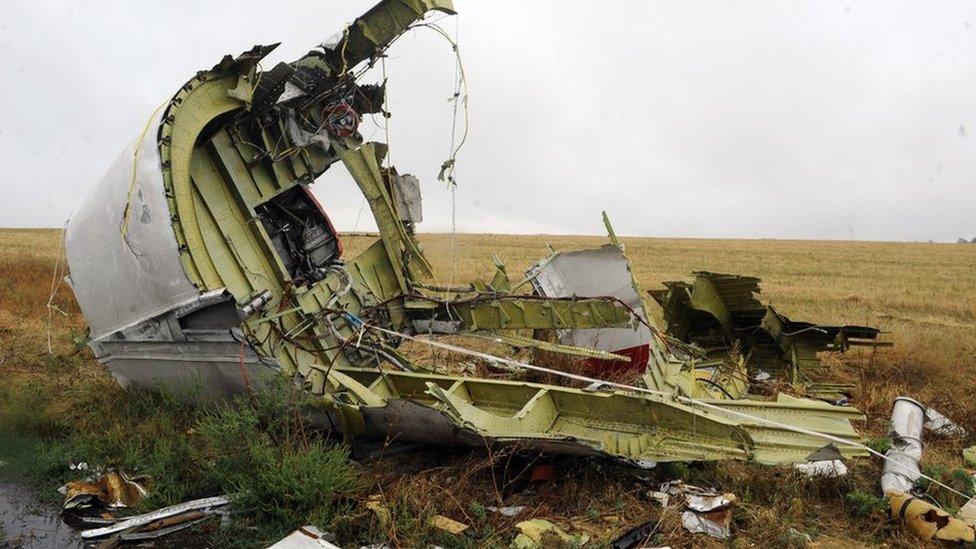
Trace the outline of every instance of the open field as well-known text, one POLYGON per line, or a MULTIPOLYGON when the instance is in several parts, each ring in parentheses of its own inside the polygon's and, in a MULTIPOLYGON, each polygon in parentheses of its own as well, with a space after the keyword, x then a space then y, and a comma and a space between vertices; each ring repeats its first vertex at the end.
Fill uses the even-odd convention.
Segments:
MULTIPOLYGON (((327 509, 314 505, 281 521, 317 519, 347 544, 386 541, 396 545, 507 546, 514 536, 514 523, 531 517, 547 518, 571 532, 588 534, 597 547, 630 527, 657 516, 658 510, 645 493, 673 477, 737 493, 733 545, 783 546, 789 543, 789 528, 808 533, 822 546, 919 545, 900 525, 887 519, 874 501, 880 464, 866 459, 856 463, 847 479, 808 481, 789 470, 736 463, 663 467, 639 474, 618 465, 558 458, 553 482, 516 492, 521 479, 509 469, 528 458, 462 450, 421 448, 395 456, 365 460, 353 467, 357 481, 341 485, 339 502, 327 509), (442 514, 472 525, 472 536, 461 538, 440 535, 425 523, 432 514, 442 514), (363 504, 373 494, 381 494, 393 517, 381 522, 363 504), (530 509, 515 519, 486 512, 487 505, 526 505, 530 509)), ((858 429, 869 439, 883 438, 893 397, 903 395, 921 399, 976 433, 976 246, 948 244, 623 238, 638 282, 645 290, 700 270, 761 276, 764 299, 794 319, 880 326, 895 347, 831 357, 834 379, 858 384, 853 403, 869 417, 858 429)), ((52 304, 65 315, 47 308, 57 254, 59 231, 0 229, 0 436, 0 459, 12 463, 0 475, 16 473, 50 494, 69 473, 66 460, 106 461, 153 476, 159 504, 207 494, 236 485, 201 465, 215 441, 198 437, 221 431, 217 420, 158 404, 123 405, 134 397, 115 387, 86 349, 75 351, 71 338, 84 332, 84 323, 67 287, 62 286, 52 304), (15 448, 21 448, 20 464, 34 451, 44 455, 32 467, 16 468, 15 448), (52 350, 48 354, 49 318, 52 350)), ((512 278, 546 254, 547 242, 558 250, 601 245, 603 237, 435 234, 420 237, 442 283, 492 275, 491 253, 505 261, 512 278)), ((930 474, 942 475, 960 464, 959 451, 972 440, 930 439, 923 459, 930 474)), ((675 546, 723 545, 707 538, 685 534, 675 516, 664 516, 657 543, 675 546)), ((360 235, 343 239, 349 257, 373 239, 360 235)), ((337 467, 322 447, 311 447, 321 454, 310 462, 337 467)), ((933 490, 948 506, 960 504, 933 490)), ((277 463, 298 459, 286 452, 277 463)), ((261 543, 260 536, 251 536, 248 543, 261 543)), ((294 455, 309 451, 306 442, 294 455)))

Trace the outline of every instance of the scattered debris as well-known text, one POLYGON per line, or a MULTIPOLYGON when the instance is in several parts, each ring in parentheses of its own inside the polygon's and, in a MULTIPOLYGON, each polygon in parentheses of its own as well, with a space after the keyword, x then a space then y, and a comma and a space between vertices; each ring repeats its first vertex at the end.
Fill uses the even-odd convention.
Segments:
POLYGON ((889 435, 892 444, 887 452, 880 483, 884 495, 893 492, 910 493, 920 476, 919 462, 923 451, 922 434, 926 408, 919 402, 907 397, 897 397, 893 405, 889 435))
POLYGON ((805 463, 795 464, 794 467, 807 476, 813 478, 832 478, 844 476, 848 473, 848 469, 842 460, 836 460, 816 461, 805 463))
POLYGON ((930 503, 903 492, 889 492, 887 496, 891 504, 891 518, 903 520, 919 537, 928 540, 937 540, 942 542, 969 543, 976 541, 976 529, 972 526, 930 503))
POLYGON ((691 533, 704 533, 712 537, 720 539, 728 539, 730 536, 731 508, 727 507, 704 513, 701 513, 688 510, 683 512, 681 516, 683 527, 691 533))
MULTIPOLYGON (((89 507, 98 504, 111 508, 133 507, 138 504, 146 494, 145 488, 123 472, 114 470, 108 470, 104 473, 92 475, 88 479, 70 482, 58 489, 65 496, 62 511, 79 508, 89 507)), ((87 465, 82 468, 80 463, 75 470, 87 470, 87 465)))
POLYGON ((506 517, 514 517, 523 512, 527 507, 525 506, 518 506, 498 507, 490 506, 485 508, 490 511, 506 517))
MULTIPOLYGON (((664 282, 665 289, 648 291, 661 306, 665 317, 667 334, 693 347, 711 360, 725 360, 730 349, 736 349, 747 362, 745 366, 760 382, 759 375, 774 372, 794 383, 807 383, 804 371, 822 366, 818 353, 825 351, 845 351, 852 346, 880 346, 889 344, 877 341, 880 331, 872 327, 850 325, 832 326, 792 320, 769 305, 761 303, 755 296, 760 293, 759 278, 699 271, 690 282, 676 281, 664 282)), ((843 387, 830 386, 824 391, 812 391, 829 401, 840 400, 843 387)))
POLYGON ((795 468, 809 477, 832 478, 846 475, 849 471, 846 465, 842 460, 843 456, 837 447, 832 442, 807 457, 807 462, 794 464, 795 468))
POLYGON ((155 539, 186 529, 201 523, 207 520, 211 517, 212 513, 208 512, 194 511, 157 520, 139 528, 135 528, 133 532, 121 532, 119 536, 122 541, 137 541, 155 539))
POLYGON ((517 523, 516 527, 520 532, 509 546, 513 549, 545 549, 563 548, 567 549, 583 547, 589 540, 589 535, 570 535, 549 521, 542 519, 534 519, 517 523))
POLYGON ((610 549, 632 549, 636 547, 644 547, 644 544, 649 541, 652 536, 658 532, 660 524, 657 520, 651 520, 635 527, 629 530, 611 542, 610 549))
POLYGON ((225 496, 216 496, 186 502, 147 513, 126 518, 108 526, 84 531, 81 535, 86 539, 98 538, 108 535, 126 531, 134 528, 179 515, 192 515, 196 512, 209 513, 220 507, 227 505, 230 500, 225 496))
POLYGON ((268 547, 268 549, 314 549, 318 548, 333 549, 340 549, 335 543, 333 537, 329 534, 321 531, 313 525, 306 525, 294 531, 283 539, 268 547))
POLYGON ((964 438, 968 435, 967 431, 962 427, 957 424, 931 407, 926 407, 924 427, 929 430, 935 433, 944 436, 964 438))
POLYGON ((893 406, 890 429, 891 447, 886 453, 886 458, 880 483, 882 490, 889 502, 892 518, 903 520, 917 534, 925 539, 934 539, 945 542, 973 542, 976 532, 973 520, 976 516, 976 505, 971 500, 960 510, 958 518, 928 502, 913 496, 917 480, 922 477, 919 465, 923 450, 922 433, 926 419, 932 417, 921 403, 908 397, 897 397, 893 406))
POLYGON ((365 504, 367 508, 375 514, 382 528, 387 529, 392 521, 392 517, 388 507, 384 504, 382 495, 378 494, 374 494, 368 498, 365 504))
POLYGON ((468 525, 442 515, 436 515, 430 518, 430 522, 431 526, 443 531, 456 535, 460 535, 470 527, 468 525))
POLYGON ((658 490, 649 494, 664 507, 668 506, 677 495, 682 497, 685 510, 682 514, 682 525, 689 531, 693 533, 704 533, 720 539, 727 539, 731 534, 730 529, 732 505, 736 500, 735 495, 730 493, 722 493, 710 488, 706 489, 686 484, 679 480, 662 484, 658 490))

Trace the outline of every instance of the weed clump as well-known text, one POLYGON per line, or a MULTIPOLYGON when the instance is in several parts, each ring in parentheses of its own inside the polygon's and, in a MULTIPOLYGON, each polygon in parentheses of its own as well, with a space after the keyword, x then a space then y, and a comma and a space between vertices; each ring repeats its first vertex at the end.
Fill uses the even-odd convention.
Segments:
POLYGON ((853 514, 857 517, 862 518, 875 513, 886 513, 888 508, 888 502, 883 498, 862 490, 854 490, 847 493, 845 497, 853 514))
POLYGON ((222 492, 232 494, 232 505, 239 518, 234 528, 258 528, 267 532, 284 533, 303 524, 328 525, 342 506, 336 503, 359 491, 360 485, 356 474, 349 464, 347 447, 339 445, 330 445, 322 436, 311 436, 307 419, 302 413, 297 397, 281 385, 270 390, 238 397, 233 405, 225 405, 203 415, 195 428, 208 446, 207 475, 214 480, 222 492))
POLYGON ((149 494, 135 510, 146 511, 196 498, 225 494, 231 495, 234 519, 225 530, 214 533, 217 538, 239 546, 242 542, 266 545, 305 523, 327 528, 345 501, 359 489, 358 477, 348 460, 348 450, 343 446, 330 446, 322 434, 312 431, 303 409, 305 402, 293 396, 294 390, 282 381, 266 390, 236 399, 233 403, 204 407, 187 405, 186 398, 161 390, 123 390, 109 380, 92 382, 68 396, 55 399, 56 385, 30 382, 6 388, 0 394, 0 474, 26 481, 38 489, 43 499, 53 501, 59 498, 55 487, 84 475, 69 465, 84 461, 95 467, 114 467, 144 478, 149 494), (247 537, 236 535, 246 529, 247 537))

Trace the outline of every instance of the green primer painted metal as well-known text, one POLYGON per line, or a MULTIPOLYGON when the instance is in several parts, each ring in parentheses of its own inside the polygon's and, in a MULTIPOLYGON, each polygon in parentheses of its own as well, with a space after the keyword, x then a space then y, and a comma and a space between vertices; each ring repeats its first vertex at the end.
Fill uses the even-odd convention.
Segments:
POLYGON ((485 340, 508 345, 515 348, 529 348, 581 358, 591 358, 601 360, 628 362, 629 358, 625 356, 604 351, 540 340, 515 334, 509 334, 497 332, 481 333, 476 332, 469 335, 485 340))
MULTIPOLYGON (((411 321, 448 311, 464 330, 579 329, 634 326, 631 311, 612 300, 598 298, 546 299, 513 293, 529 281, 511 285, 500 261, 492 283, 475 282, 445 305, 420 292, 424 281, 433 275, 417 241, 398 216, 392 192, 393 168, 383 166, 386 145, 361 142, 359 137, 335 138, 326 146, 293 144, 280 118, 246 132, 232 122, 253 107, 256 59, 226 61, 192 79, 176 94, 165 112, 159 146, 174 228, 187 276, 203 290, 227 288, 239 303, 267 289, 274 296, 268 308, 244 324, 248 339, 257 352, 277 360, 285 375, 299 382, 337 422, 347 436, 380 432, 379 418, 402 430, 422 436, 426 420, 447 422, 457 432, 501 442, 531 442, 560 451, 601 454, 637 461, 748 459, 770 464, 801 461, 825 441, 737 416, 737 411, 853 440, 858 436, 849 421, 861 418, 856 410, 782 396, 775 402, 722 398, 699 382, 696 364, 677 360, 662 341, 652 341, 652 359, 643 381, 648 388, 705 399, 726 411, 709 410, 683 404, 671 396, 605 390, 587 391, 570 387, 388 370, 391 362, 412 366, 396 349, 399 341, 360 332, 360 315, 395 331, 411 330, 411 321), (337 271, 308 286, 296 287, 255 214, 255 206, 297 185, 307 185, 337 161, 342 163, 364 194, 379 228, 380 239, 337 271), (412 413, 417 423, 397 425, 399 409, 412 413), (365 334, 367 347, 356 344, 365 334)), ((377 54, 429 10, 452 11, 451 3, 440 0, 384 0, 349 27, 335 52, 306 56, 294 65, 323 67, 340 75, 377 54)), ((706 280, 691 305, 725 319, 724 303, 706 280)), ((506 333, 504 341, 581 356, 615 357, 612 353, 550 345, 506 333)), ((717 383, 739 396, 745 391, 740 383, 719 376, 717 383)), ((623 249, 607 218, 603 216, 613 244, 623 249)))

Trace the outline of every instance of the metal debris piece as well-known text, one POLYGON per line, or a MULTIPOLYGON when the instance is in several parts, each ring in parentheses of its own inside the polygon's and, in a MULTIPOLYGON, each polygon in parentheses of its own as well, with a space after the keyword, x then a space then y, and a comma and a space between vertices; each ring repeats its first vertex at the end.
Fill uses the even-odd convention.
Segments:
POLYGON ((649 541, 654 534, 659 530, 660 525, 657 520, 651 520, 630 529, 612 541, 610 545, 611 549, 632 549, 638 547, 643 547, 645 542, 649 541))
POLYGON ((198 510, 210 510, 229 504, 229 499, 225 496, 216 496, 186 502, 147 513, 127 518, 109 526, 83 531, 81 536, 86 539, 97 538, 123 531, 169 517, 198 510))
POLYGON ((268 549, 339 549, 339 546, 335 545, 330 535, 311 525, 306 525, 294 531, 284 538, 267 548, 268 549))
POLYGON ((543 519, 535 519, 518 523, 516 527, 520 532, 509 546, 513 549, 570 548, 583 547, 589 540, 589 536, 585 534, 579 535, 570 535, 551 522, 543 519))
MULTIPOLYGON (((699 271, 690 282, 678 281, 664 282, 665 290, 649 290, 650 295, 662 306, 668 335, 704 350, 710 358, 722 358, 735 347, 743 357, 747 357, 749 370, 760 369, 780 373, 796 383, 805 381, 804 370, 822 367, 818 354, 823 351, 844 351, 853 346, 882 346, 890 343, 876 341, 881 331, 872 327, 850 325, 830 326, 792 320, 755 298, 760 293, 759 278, 699 271)), ((835 390, 824 397, 832 401, 838 398, 835 390)))
MULTIPOLYGON (((607 296, 619 299, 646 320, 647 316, 641 299, 635 288, 628 261, 619 248, 610 243, 599 248, 565 252, 560 252, 531 268, 529 272, 535 274, 532 283, 539 295, 551 297, 594 296, 607 296)), ((596 330, 566 330, 559 333, 559 342, 565 345, 599 350, 626 356, 634 367, 643 367, 648 364, 650 343, 652 335, 648 326, 640 324, 633 328, 608 328, 596 330)), ((614 368, 614 364, 598 359, 596 364, 603 368, 614 368)))
POLYGON ((485 508, 490 511, 501 515, 507 517, 512 517, 516 516, 524 511, 528 507, 524 506, 518 506, 498 507, 490 506, 485 508))
POLYGON ((842 461, 843 455, 833 443, 830 443, 807 457, 807 462, 794 464, 795 468, 809 477, 814 478, 818 477, 823 478, 833 478, 846 475, 848 471, 846 464, 842 461))
POLYGON ((924 428, 942 436, 957 437, 962 438, 968 435, 967 431, 947 417, 931 407, 926 406, 924 428))
POLYGON ((848 473, 848 469, 842 460, 825 460, 823 461, 816 461, 805 463, 800 463, 793 465, 797 470, 812 478, 832 478, 844 476, 848 473))
POLYGON ((207 520, 212 516, 212 513, 206 512, 194 511, 162 519, 146 525, 146 526, 134 528, 135 531, 123 532, 119 533, 119 538, 123 541, 138 541, 156 539, 190 528, 207 520))
POLYGON ((925 415, 925 407, 919 402, 907 397, 899 397, 895 399, 892 411, 889 435, 891 439, 891 446, 887 451, 880 482, 883 493, 911 493, 921 473, 919 466, 923 448, 922 439, 923 426, 925 415))
POLYGON ((438 529, 455 535, 459 535, 465 532, 470 527, 468 525, 442 515, 433 515, 430 520, 430 525, 438 529))
MULTIPOLYGON (((746 399, 745 359, 727 368, 725 359, 702 360, 701 350, 661 333, 646 312, 621 241, 603 215, 611 244, 597 249, 551 253, 518 282, 510 281, 500 259, 493 278, 444 288, 435 286, 434 272, 414 231, 421 217, 419 183, 390 164, 387 144, 365 140, 357 125, 385 104, 385 86, 360 82, 389 45, 432 11, 454 14, 450 0, 382 0, 347 27, 335 44, 265 70, 258 64, 275 46, 258 46, 193 74, 146 123, 135 142, 124 151, 67 224, 66 245, 70 284, 90 328, 92 352, 122 385, 159 386, 203 400, 225 400, 283 378, 300 385, 316 409, 315 421, 350 438, 483 447, 487 443, 578 455, 606 456, 632 463, 737 459, 771 464, 800 462, 824 442, 810 430, 857 441, 851 421, 863 418, 856 410, 780 395, 771 400, 746 399), (600 372, 620 367, 646 368, 635 384, 595 385, 592 377, 565 381, 565 372, 549 369, 555 384, 444 374, 438 358, 413 360, 399 350, 405 341, 436 346, 441 334, 525 334, 528 330, 555 331, 560 341, 549 350, 586 357, 600 372), (345 169, 358 186, 378 227, 379 237, 357 256, 345 258, 340 236, 308 187, 327 170, 345 169), (582 380, 590 390, 574 388, 582 380)), ((770 348, 804 357, 826 337, 829 348, 870 340, 877 331, 802 325, 771 313, 761 331, 769 335, 777 321, 785 324, 770 348)), ((709 303, 735 305, 727 296, 688 311, 721 311, 709 303)), ((479 353, 479 359, 514 367, 510 359, 479 353)), ((865 454, 856 446, 840 445, 845 457, 865 454)), ((449 352, 471 354, 474 350, 453 345, 449 352)))
POLYGON ((101 474, 93 475, 86 480, 72 481, 58 489, 65 497, 62 507, 62 511, 87 507, 98 504, 111 508, 131 507, 137 505, 146 494, 145 488, 123 472, 114 470, 109 470, 101 474))
POLYGON ((728 539, 731 535, 730 529, 731 513, 731 508, 729 507, 708 512, 701 513, 688 510, 683 512, 681 516, 682 522, 682 526, 688 531, 692 533, 703 533, 715 538, 722 539, 728 539))
POLYGON ((945 542, 961 542, 972 543, 976 538, 976 525, 972 519, 976 518, 976 505, 971 501, 964 505, 957 518, 926 501, 914 497, 912 493, 921 474, 919 466, 923 448, 922 435, 926 418, 930 417, 921 403, 908 397, 897 397, 893 406, 890 429, 891 447, 886 453, 886 458, 880 482, 882 490, 889 502, 892 518, 902 520, 917 534, 924 539, 933 539, 945 542))
POLYGON ((663 507, 667 507, 676 497, 680 497, 685 508, 682 514, 682 523, 684 528, 693 533, 704 533, 720 539, 726 539, 731 535, 730 528, 732 506, 736 500, 735 495, 730 493, 722 493, 712 488, 702 488, 687 484, 679 480, 662 484, 658 491, 651 492, 651 497, 659 502, 663 507))
POLYGON ((960 508, 956 515, 957 518, 970 525, 976 527, 976 498, 972 498, 960 508))
POLYGON ((930 503, 903 492, 889 492, 887 496, 890 503, 891 518, 904 521, 917 535, 926 540, 934 540, 950 543, 973 543, 976 539, 976 528, 930 503))

